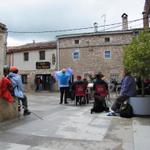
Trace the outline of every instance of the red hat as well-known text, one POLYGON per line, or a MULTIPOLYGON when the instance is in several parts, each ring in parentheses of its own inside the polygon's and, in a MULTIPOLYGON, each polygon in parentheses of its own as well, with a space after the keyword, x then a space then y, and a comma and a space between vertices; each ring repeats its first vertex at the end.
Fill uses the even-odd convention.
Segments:
POLYGON ((15 66, 11 66, 10 69, 11 72, 17 71, 19 69, 15 66))

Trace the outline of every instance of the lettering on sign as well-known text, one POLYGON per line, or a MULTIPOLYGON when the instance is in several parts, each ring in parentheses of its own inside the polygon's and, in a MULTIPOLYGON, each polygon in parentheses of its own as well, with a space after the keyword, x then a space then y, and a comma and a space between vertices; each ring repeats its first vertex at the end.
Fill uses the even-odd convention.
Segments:
POLYGON ((36 62, 36 69, 50 69, 50 62, 36 62))

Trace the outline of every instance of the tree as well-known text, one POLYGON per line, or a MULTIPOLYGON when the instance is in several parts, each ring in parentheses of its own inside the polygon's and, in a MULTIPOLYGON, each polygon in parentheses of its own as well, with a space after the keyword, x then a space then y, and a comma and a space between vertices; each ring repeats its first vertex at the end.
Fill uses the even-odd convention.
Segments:
POLYGON ((145 31, 141 31, 138 36, 137 34, 135 37, 133 37, 131 44, 128 45, 124 47, 123 63, 125 68, 126 68, 136 75, 140 77, 141 77, 142 85, 142 96, 144 96, 144 82, 143 82, 145 77, 150 77, 150 31, 148 30, 143 30, 145 31))

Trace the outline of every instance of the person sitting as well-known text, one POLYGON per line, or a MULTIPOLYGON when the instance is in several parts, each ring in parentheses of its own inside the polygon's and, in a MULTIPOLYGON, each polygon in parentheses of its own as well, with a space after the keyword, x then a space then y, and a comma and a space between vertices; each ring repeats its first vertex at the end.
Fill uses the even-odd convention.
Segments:
MULTIPOLYGON (((8 76, 12 82, 13 87, 14 91, 14 96, 18 98, 18 102, 20 102, 21 100, 24 110, 24 111, 23 115, 30 115, 31 113, 28 109, 27 97, 26 96, 24 93, 23 85, 21 77, 18 73, 18 68, 16 66, 12 66, 11 68, 10 66, 10 74, 9 72, 8 76)), ((17 109, 20 110, 20 108, 17 109)))
POLYGON ((11 103, 15 102, 14 97, 13 99, 12 93, 13 89, 11 80, 6 76, 9 74, 9 68, 10 70, 9 66, 4 66, 3 69, 3 73, 4 75, 0 81, 0 97, 5 99, 7 102, 11 103))
POLYGON ((112 111, 107 114, 109 116, 115 116, 117 112, 118 114, 120 109, 120 108, 123 103, 129 99, 129 97, 133 97, 136 96, 136 84, 135 79, 131 76, 131 72, 126 69, 124 69, 123 72, 123 78, 121 84, 121 88, 119 97, 116 99, 111 108, 112 111))

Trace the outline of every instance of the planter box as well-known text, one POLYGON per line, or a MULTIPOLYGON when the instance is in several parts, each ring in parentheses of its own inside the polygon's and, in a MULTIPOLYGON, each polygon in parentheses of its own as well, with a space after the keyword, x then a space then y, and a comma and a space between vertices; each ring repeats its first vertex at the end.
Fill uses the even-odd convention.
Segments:
POLYGON ((133 110, 133 114, 136 115, 145 115, 143 116, 148 115, 150 115, 150 96, 148 96, 142 97, 138 96, 136 97, 130 97, 129 100, 129 104, 132 106, 133 110))
POLYGON ((2 99, 0 99, 0 122, 16 118, 18 115, 18 104, 16 100, 16 102, 12 104, 7 102, 6 100, 2 99))

